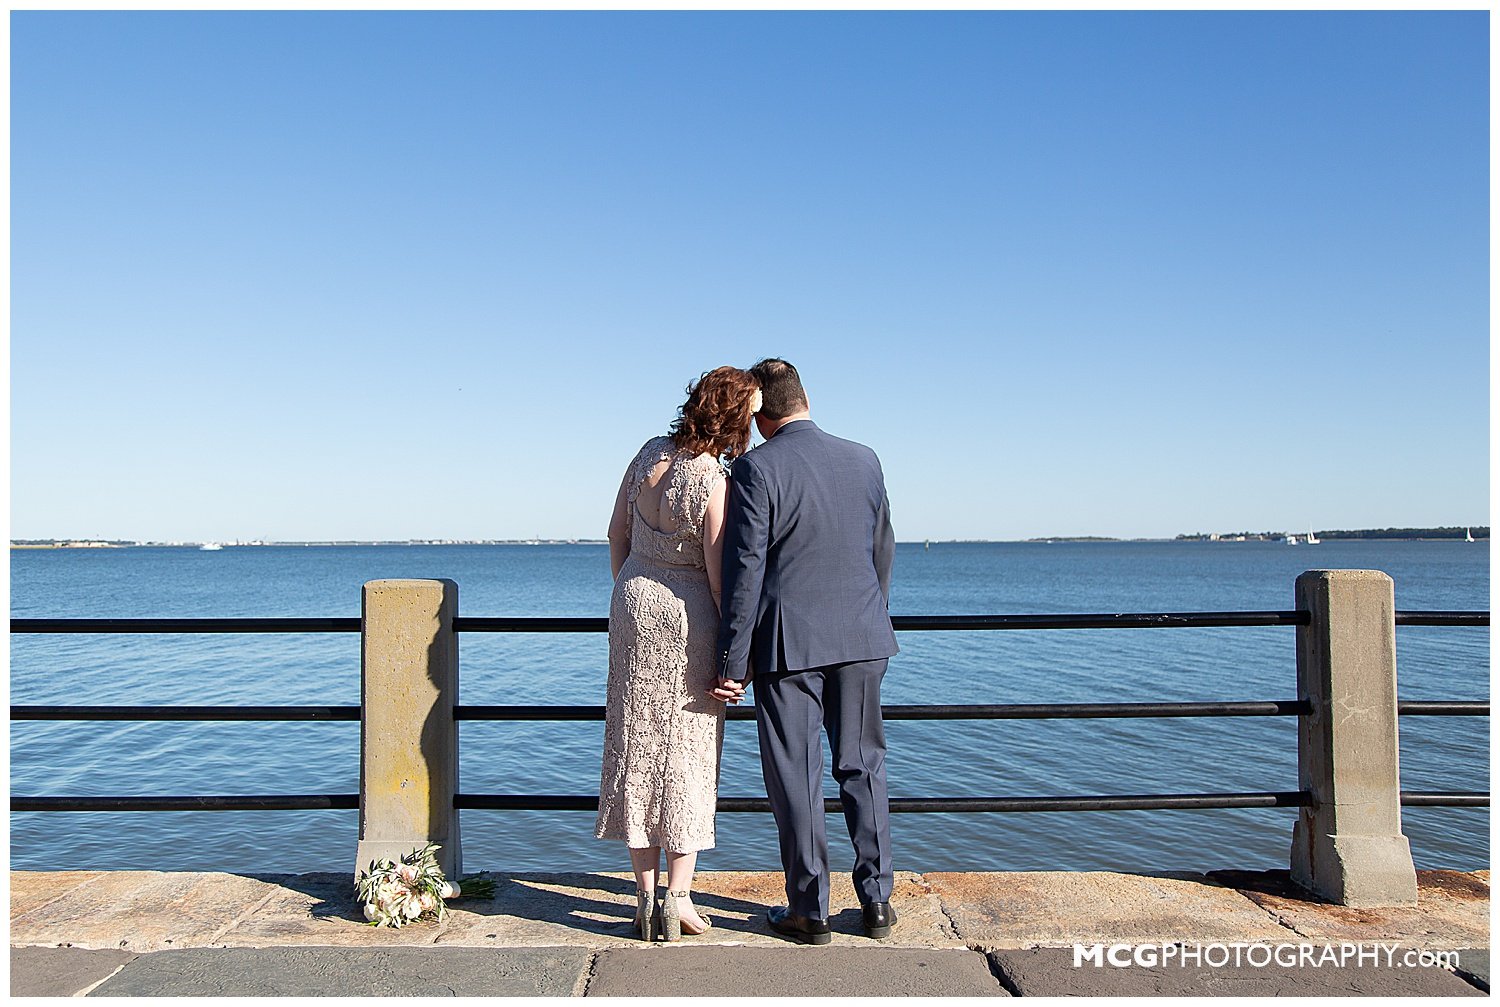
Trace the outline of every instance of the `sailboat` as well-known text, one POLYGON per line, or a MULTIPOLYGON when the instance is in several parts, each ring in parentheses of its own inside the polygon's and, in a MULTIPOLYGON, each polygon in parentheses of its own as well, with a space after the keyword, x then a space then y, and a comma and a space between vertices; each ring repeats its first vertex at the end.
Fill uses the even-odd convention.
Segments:
POLYGON ((1470 529, 1466 527, 1466 534, 1465 541, 1472 544, 1475 540, 1472 535, 1470 529))
POLYGON ((1319 544, 1321 540, 1316 538, 1310 526, 1306 540, 1307 544, 1319 544))

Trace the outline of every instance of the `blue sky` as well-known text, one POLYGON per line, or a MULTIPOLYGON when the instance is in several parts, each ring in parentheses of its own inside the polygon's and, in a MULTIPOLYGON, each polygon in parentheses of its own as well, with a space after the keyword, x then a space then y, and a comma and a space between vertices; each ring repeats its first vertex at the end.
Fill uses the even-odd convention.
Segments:
POLYGON ((185 539, 602 537, 619 476, 641 441, 666 429, 689 381, 710 367, 780 354, 799 365, 822 427, 872 445, 884 461, 898 538, 981 538, 1488 523, 1488 12, 1428 13, 349 13, 16 12, 12 14, 12 535, 185 539))

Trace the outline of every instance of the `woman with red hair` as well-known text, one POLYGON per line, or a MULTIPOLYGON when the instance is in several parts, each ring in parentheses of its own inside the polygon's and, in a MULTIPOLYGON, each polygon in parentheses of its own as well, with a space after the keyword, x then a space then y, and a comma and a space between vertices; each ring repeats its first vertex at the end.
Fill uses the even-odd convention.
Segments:
POLYGON ((648 441, 631 462, 619 488, 608 533, 615 582, 609 616, 609 666, 604 749, 596 836, 626 842, 637 884, 637 926, 643 939, 652 940, 659 926, 666 941, 707 930, 710 925, 689 900, 697 852, 714 846, 714 818, 725 706, 706 693, 718 682, 713 652, 718 628, 726 493, 725 466, 749 448, 751 420, 761 398, 758 381, 749 371, 725 365, 702 375, 688 390, 688 397, 668 434, 648 441), (666 857, 666 895, 657 908, 655 898, 663 850, 666 857))

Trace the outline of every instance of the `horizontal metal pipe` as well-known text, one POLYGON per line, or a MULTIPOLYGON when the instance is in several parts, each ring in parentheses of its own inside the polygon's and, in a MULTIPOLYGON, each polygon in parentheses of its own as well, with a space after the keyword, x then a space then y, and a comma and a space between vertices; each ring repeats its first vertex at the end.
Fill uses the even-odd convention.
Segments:
MULTIPOLYGON (((1253 808, 1270 807, 1297 807, 1309 805, 1312 797, 1306 791, 1211 794, 1147 795, 1109 795, 1074 797, 926 798, 890 798, 890 810, 894 813, 1090 811, 1253 808)), ((492 810, 597 810, 597 798, 588 796, 456 794, 455 807, 492 810)), ((1401 803, 1405 806, 1451 807, 1488 807, 1489 794, 1476 792, 1442 793, 1402 792, 1401 803)), ((720 798, 716 809, 721 812, 767 812, 771 809, 767 798, 720 798)), ((825 798, 825 812, 842 812, 842 802, 825 798)))
MULTIPOLYGON (((1305 805, 1310 798, 1304 791, 1211 794, 1119 795, 1052 797, 908 798, 891 798, 889 804, 891 813, 1083 811, 1292 807, 1305 805)), ((597 811, 597 796, 460 794, 455 796, 455 807, 462 809, 507 810, 558 810, 597 811)), ((767 798, 719 798, 717 810, 721 812, 769 812, 771 807, 767 798)), ((825 812, 841 813, 843 804, 835 799, 825 799, 825 812)))
MULTIPOLYGON (((902 798, 890 799, 892 813, 1001 813, 1293 807, 1308 805, 1311 796, 1304 791, 1201 794, 1114 795, 1055 797, 902 798)), ((252 811, 346 809, 358 808, 358 794, 300 795, 108 797, 11 797, 12 812, 252 811)), ((597 796, 459 794, 454 801, 459 809, 492 810, 597 811, 597 796)), ((1401 805, 1412 807, 1489 807, 1488 792, 1402 792, 1401 805)), ((767 812, 771 809, 767 798, 729 798, 719 799, 718 812, 767 812)), ((841 802, 825 798, 825 812, 842 812, 841 802)))
POLYGON ((1416 792, 1402 791, 1400 802, 1402 806, 1413 807, 1490 807, 1489 792, 1416 792))
POLYGON ((608 619, 604 617, 469 617, 459 616, 454 619, 454 627, 457 632, 506 633, 516 632, 527 633, 605 633, 608 628, 608 619))
POLYGON ((360 706, 246 706, 240 707, 218 706, 11 706, 12 721, 139 721, 162 722, 197 721, 360 721, 360 706))
MULTIPOLYGON (((1306 700, 1270 701, 1094 704, 896 705, 882 707, 886 720, 986 720, 1258 717, 1303 715, 1311 711, 1306 700)), ((267 721, 296 722, 359 721, 360 706, 11 706, 12 721, 267 721)), ((603 721, 604 706, 560 705, 456 706, 456 720, 550 722, 603 721)), ((1401 701, 1397 712, 1407 716, 1489 716, 1491 706, 1487 701, 1401 701)), ((754 705, 728 708, 727 717, 733 720, 754 720, 754 705)))
MULTIPOLYGON (((1078 720, 1165 717, 1289 717, 1312 712, 1306 699, 1269 699, 1265 701, 1229 702, 1034 702, 1030 704, 894 705, 880 708, 886 720, 1078 720)), ((360 720, 360 707, 10 707, 11 720, 149 720, 153 722, 176 722, 180 720, 303 720, 313 722, 360 720)), ((453 714, 457 720, 527 720, 533 722, 604 719, 604 707, 569 707, 565 705, 506 705, 502 707, 474 707, 455 707, 453 714)), ((1461 699, 1409 699, 1397 703, 1397 712, 1406 717, 1490 717, 1490 702, 1461 699)), ((754 720, 753 704, 726 710, 729 720, 754 720)))
POLYGON ((940 631, 953 630, 1092 629, 1278 626, 1307 624, 1310 613, 1298 611, 1251 611, 1247 612, 1221 612, 989 615, 892 616, 893 627, 898 630, 940 631))
POLYGON ((1397 706, 1398 714, 1405 716, 1490 716, 1490 703, 1486 701, 1398 701, 1397 706))
POLYGON ((334 794, 330 795, 246 795, 224 796, 78 796, 59 797, 11 796, 12 812, 130 812, 161 811, 257 811, 290 810, 357 809, 359 805, 359 794, 334 794))
MULTIPOLYGON (((1311 712, 1304 700, 1278 701, 1176 703, 954 705, 895 705, 882 707, 883 718, 890 720, 937 720, 1098 719, 1277 716, 1290 716, 1311 712)), ((456 719, 478 721, 603 721, 605 714, 604 706, 519 705, 488 706, 457 706, 455 713, 456 719)), ((725 711, 729 720, 754 720, 755 706, 734 706, 725 711)))
MULTIPOLYGON (((900 631, 1141 628, 1305 625, 1309 613, 1296 611, 1267 611, 1263 612, 1214 612, 1111 614, 968 615, 892 616, 893 629, 900 631)), ((608 619, 604 618, 526 618, 458 617, 455 621, 455 631, 496 633, 513 632, 606 632, 608 619)))
POLYGON ((84 634, 206 634, 241 633, 304 633, 361 632, 361 619, 357 617, 345 618, 203 618, 177 619, 11 619, 11 633, 84 634))
MULTIPOLYGON (((1306 803, 1307 795, 1301 792, 1143 795, 1115 795, 1068 797, 930 798, 891 798, 890 809, 893 813, 1075 811, 1289 807, 1306 803)), ((145 797, 11 797, 11 811, 135 812, 152 811, 227 811, 347 809, 358 808, 357 794, 337 795, 175 796, 145 797)), ((460 794, 455 797, 456 808, 492 810, 597 811, 597 796, 460 794)), ((720 798, 716 810, 727 813, 771 811, 768 798, 720 798)), ((825 810, 830 813, 842 812, 841 801, 825 799, 825 810)))
POLYGON ((1395 616, 1395 625, 1422 626, 1490 626, 1490 613, 1486 611, 1443 611, 1427 610, 1425 611, 1396 611, 1395 616))
MULTIPOLYGON (((892 616, 892 624, 897 631, 1160 628, 1307 625, 1310 617, 1304 611, 1249 611, 1239 612, 1001 615, 892 616)), ((299 633, 360 632, 361 620, 355 616, 330 618, 60 619, 12 618, 11 633, 88 634, 299 633)), ((598 633, 607 632, 607 617, 461 617, 453 622, 459 632, 598 633)), ((1396 625, 1427 626, 1489 626, 1488 611, 1399 611, 1395 613, 1396 625)))

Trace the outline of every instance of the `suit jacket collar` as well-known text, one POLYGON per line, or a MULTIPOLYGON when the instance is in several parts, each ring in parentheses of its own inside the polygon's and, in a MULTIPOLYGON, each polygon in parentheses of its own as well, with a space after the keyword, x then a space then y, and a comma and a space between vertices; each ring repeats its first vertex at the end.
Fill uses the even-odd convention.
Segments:
POLYGON ((772 439, 782 436, 784 433, 815 430, 819 429, 811 419, 800 419, 791 421, 785 424, 776 431, 772 439))

